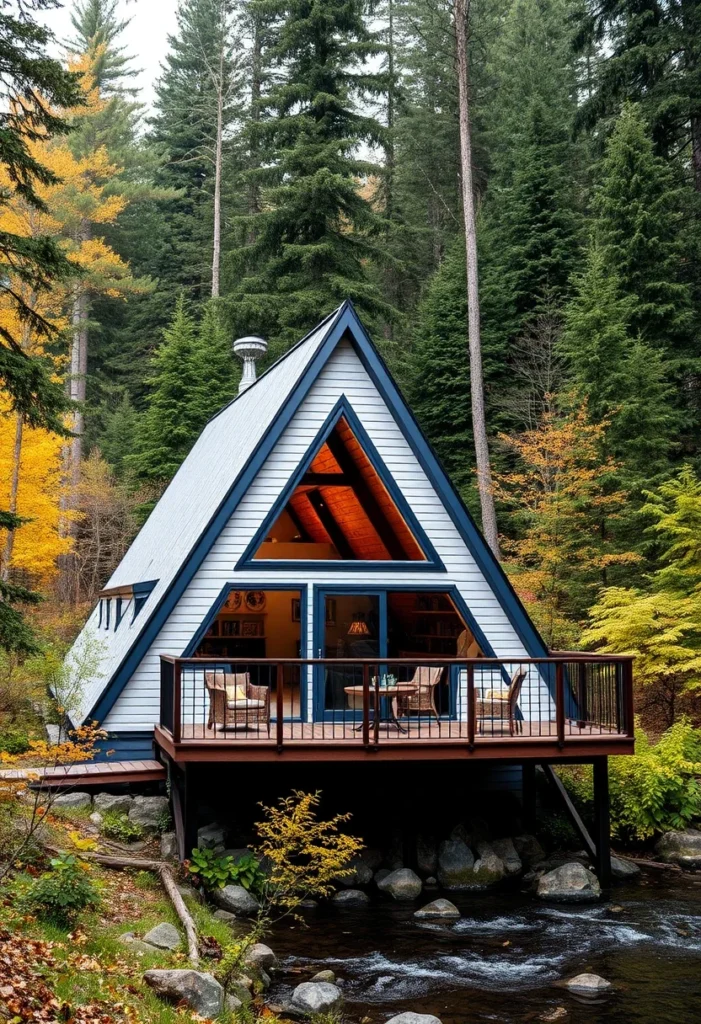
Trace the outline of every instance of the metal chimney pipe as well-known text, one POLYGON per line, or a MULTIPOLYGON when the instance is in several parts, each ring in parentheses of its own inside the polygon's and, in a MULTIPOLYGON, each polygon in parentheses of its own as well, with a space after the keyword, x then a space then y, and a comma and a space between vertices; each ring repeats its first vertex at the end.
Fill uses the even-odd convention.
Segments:
POLYGON ((243 371, 238 390, 240 394, 253 384, 257 380, 256 367, 256 357, 264 356, 267 351, 267 342, 262 338, 255 336, 247 336, 235 340, 233 344, 233 353, 243 361, 243 371))

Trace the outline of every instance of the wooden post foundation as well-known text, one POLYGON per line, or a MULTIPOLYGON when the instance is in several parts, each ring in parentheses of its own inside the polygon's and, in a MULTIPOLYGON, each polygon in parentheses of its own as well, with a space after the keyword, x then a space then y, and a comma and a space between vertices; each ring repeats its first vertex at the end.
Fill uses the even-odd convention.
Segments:
POLYGON ((522 763, 522 808, 523 828, 526 833, 531 834, 535 831, 536 825, 536 763, 531 761, 522 763))
POLYGON ((608 757, 599 757, 594 760, 593 765, 595 833, 594 838, 596 846, 597 873, 602 887, 608 887, 611 882, 610 825, 610 806, 608 776, 608 757))

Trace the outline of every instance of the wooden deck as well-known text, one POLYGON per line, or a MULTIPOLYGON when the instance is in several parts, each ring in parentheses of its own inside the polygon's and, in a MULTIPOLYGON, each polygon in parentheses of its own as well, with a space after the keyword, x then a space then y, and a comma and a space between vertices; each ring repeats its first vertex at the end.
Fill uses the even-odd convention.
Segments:
POLYGON ((77 787, 131 783, 158 782, 166 779, 166 768, 158 761, 153 759, 141 760, 92 762, 58 767, 40 767, 33 769, 10 769, 0 770, 0 779, 19 780, 24 779, 53 787, 77 787))
POLYGON ((284 723, 284 743, 278 744, 273 723, 270 737, 265 728, 233 731, 224 733, 203 727, 183 725, 180 740, 176 744, 168 731, 158 726, 155 733, 156 742, 167 755, 177 762, 307 760, 437 760, 450 759, 563 760, 586 759, 599 755, 624 754, 633 752, 633 739, 612 729, 579 728, 576 722, 567 723, 564 744, 558 737, 557 722, 523 722, 523 731, 512 737, 507 730, 489 724, 485 733, 477 732, 473 743, 457 730, 450 732, 458 723, 446 722, 439 731, 437 724, 409 723, 406 736, 393 728, 380 727, 377 742, 365 743, 362 734, 347 723, 334 729, 332 723, 284 723))

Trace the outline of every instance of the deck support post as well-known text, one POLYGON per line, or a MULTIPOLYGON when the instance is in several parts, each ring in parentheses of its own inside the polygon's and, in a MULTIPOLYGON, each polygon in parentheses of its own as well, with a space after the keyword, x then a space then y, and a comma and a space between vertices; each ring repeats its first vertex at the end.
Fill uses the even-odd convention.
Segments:
POLYGON ((194 766, 190 764, 184 764, 171 771, 172 800, 174 821, 176 833, 179 859, 182 861, 190 857, 192 851, 197 845, 198 838, 197 834, 198 828, 197 805, 193 783, 193 774, 194 766))
POLYGON ((527 761, 522 764, 522 807, 523 829, 528 834, 535 832, 536 824, 536 764, 532 761, 527 761))
POLYGON ((611 882, 610 825, 610 807, 608 769, 608 760, 606 756, 596 758, 593 763, 594 803, 596 856, 598 877, 602 887, 608 887, 611 882))

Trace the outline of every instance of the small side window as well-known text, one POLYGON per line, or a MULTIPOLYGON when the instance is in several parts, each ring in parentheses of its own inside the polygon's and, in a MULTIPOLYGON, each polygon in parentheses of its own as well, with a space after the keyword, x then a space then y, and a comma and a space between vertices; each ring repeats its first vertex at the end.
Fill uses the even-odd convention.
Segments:
POLYGON ((141 596, 134 596, 134 606, 133 621, 137 616, 141 610, 147 599, 148 595, 141 596))
POLYGON ((115 631, 119 627, 123 614, 123 600, 121 597, 116 599, 115 620, 115 631))
POLYGON ((101 599, 99 600, 98 623, 98 628, 101 628, 102 624, 103 616, 103 600, 101 599))
POLYGON ((108 598, 105 603, 105 629, 109 630, 110 626, 110 622, 111 600, 108 598))

